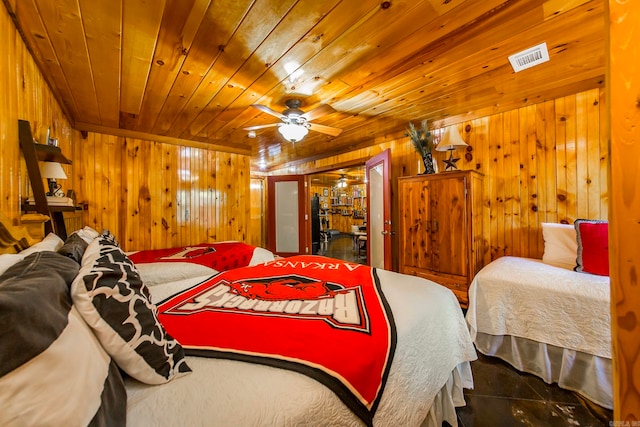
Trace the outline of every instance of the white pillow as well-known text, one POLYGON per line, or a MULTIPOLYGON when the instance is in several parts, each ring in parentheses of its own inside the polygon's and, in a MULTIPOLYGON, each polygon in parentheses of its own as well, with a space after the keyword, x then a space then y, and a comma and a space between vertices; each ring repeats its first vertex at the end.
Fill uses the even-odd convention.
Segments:
POLYGON ((573 270, 577 264, 577 255, 578 247, 575 228, 574 225, 554 223, 542 223, 542 231, 544 243, 544 251, 542 259, 544 263, 569 270, 573 270))
POLYGON ((36 252, 47 251, 57 251, 63 246, 64 242, 60 237, 53 233, 49 233, 43 240, 18 253, 24 257, 36 252))
POLYGON ((92 243, 94 239, 98 237, 99 233, 94 229, 88 226, 85 226, 85 227, 79 230, 73 232, 72 234, 76 234, 80 237, 88 244, 92 243))
POLYGON ((210 276, 218 273, 217 270, 201 265, 193 263, 181 262, 155 262, 151 263, 146 263, 134 264, 143 282, 146 286, 150 286, 183 280, 195 277, 210 276))

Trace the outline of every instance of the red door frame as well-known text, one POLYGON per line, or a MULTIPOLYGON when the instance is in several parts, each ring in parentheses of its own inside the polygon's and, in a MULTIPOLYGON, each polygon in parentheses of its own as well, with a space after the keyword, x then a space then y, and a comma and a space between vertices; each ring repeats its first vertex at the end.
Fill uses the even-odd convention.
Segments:
POLYGON ((306 179, 304 175, 280 175, 278 176, 271 176, 267 177, 268 208, 267 211, 267 248, 275 254, 285 257, 306 253, 308 248, 308 240, 307 236, 309 229, 306 218, 308 218, 308 209, 306 201, 306 187, 305 183, 306 179), (283 182, 285 181, 298 182, 298 225, 299 253, 294 253, 276 252, 276 240, 275 213, 275 199, 276 195, 275 186, 277 182, 283 182))

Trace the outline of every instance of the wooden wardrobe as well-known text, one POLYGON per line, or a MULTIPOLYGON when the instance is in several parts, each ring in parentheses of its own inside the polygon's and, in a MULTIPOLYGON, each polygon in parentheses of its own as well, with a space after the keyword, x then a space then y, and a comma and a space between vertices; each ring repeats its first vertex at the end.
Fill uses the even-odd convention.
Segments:
POLYGON ((426 278, 447 287, 452 290, 463 307, 468 306, 468 289, 473 277, 482 266, 483 248, 482 225, 482 175, 474 171, 452 171, 439 173, 398 178, 399 220, 399 252, 400 272, 426 278))

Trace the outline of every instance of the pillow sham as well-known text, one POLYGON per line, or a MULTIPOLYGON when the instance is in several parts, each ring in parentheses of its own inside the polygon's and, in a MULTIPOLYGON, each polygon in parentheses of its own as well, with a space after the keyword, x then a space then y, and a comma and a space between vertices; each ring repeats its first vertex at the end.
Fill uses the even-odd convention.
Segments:
POLYGON ((578 246, 576 238, 576 231, 573 225, 557 223, 541 223, 544 245, 542 261, 547 264, 566 269, 573 270, 576 265, 576 261, 578 246))
POLYGON ((191 371, 184 358, 184 352, 180 344, 167 333, 157 317, 157 307, 152 303, 148 289, 142 282, 133 264, 119 247, 113 235, 107 231, 93 241, 86 250, 82 260, 80 271, 71 286, 71 292, 74 303, 85 320, 93 330, 105 349, 113 358, 121 369, 134 378, 146 384, 162 384, 191 371))
POLYGON ((577 265, 574 271, 589 273, 604 276, 609 276, 608 234, 608 222, 600 220, 591 220, 579 219, 574 222, 577 238, 578 247, 577 254, 577 265))
POLYGON ((122 378, 116 366, 72 304, 69 287, 80 266, 70 259, 51 251, 33 253, 11 267, 0 278, 0 340, 2 347, 0 354, 0 425, 124 425, 126 421, 126 392, 122 378))

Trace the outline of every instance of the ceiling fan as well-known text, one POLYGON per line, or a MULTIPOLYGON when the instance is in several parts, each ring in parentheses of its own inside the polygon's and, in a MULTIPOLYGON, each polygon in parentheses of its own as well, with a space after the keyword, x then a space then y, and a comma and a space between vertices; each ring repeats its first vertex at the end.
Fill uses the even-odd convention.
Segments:
POLYGON ((280 123, 252 126, 243 129, 249 131, 272 127, 278 127, 278 130, 287 141, 294 143, 303 139, 310 130, 334 136, 338 136, 343 129, 312 123, 311 120, 336 112, 330 105, 322 105, 306 113, 300 109, 301 105, 301 100, 293 98, 285 101, 286 108, 281 114, 264 105, 256 104, 251 106, 280 119, 280 123))

